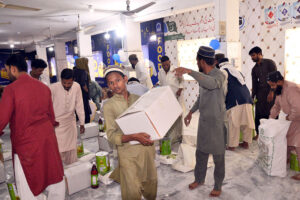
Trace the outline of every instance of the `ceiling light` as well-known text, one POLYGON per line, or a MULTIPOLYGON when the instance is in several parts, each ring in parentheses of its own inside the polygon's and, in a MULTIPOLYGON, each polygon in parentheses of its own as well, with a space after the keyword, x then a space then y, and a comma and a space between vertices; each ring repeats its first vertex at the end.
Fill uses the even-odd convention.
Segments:
POLYGON ((88 5, 89 12, 94 12, 94 10, 92 6, 93 5, 88 5))
POLYGON ((10 44, 10 48, 14 48, 14 44, 10 44))
POLYGON ((49 47, 48 49, 51 53, 52 52, 54 51, 53 47, 49 47))
POLYGON ((108 40, 110 39, 110 34, 108 33, 107 32, 104 36, 105 39, 108 40))
POLYGON ((17 32, 18 35, 22 34, 20 33, 22 32, 17 32))
POLYGON ((157 40, 157 36, 158 35, 154 34, 150 36, 150 41, 154 42, 155 41, 157 40))

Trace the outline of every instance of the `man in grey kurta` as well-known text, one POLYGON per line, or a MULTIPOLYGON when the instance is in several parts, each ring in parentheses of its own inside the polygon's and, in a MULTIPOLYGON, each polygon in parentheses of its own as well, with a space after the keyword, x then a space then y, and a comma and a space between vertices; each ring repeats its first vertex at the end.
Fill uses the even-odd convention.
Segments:
POLYGON ((214 175, 215 183, 214 188, 210 194, 212 196, 219 196, 221 193, 221 188, 225 173, 225 159, 224 159, 226 139, 225 116, 226 111, 225 104, 225 94, 223 85, 225 82, 225 75, 218 69, 214 67, 214 50, 208 47, 201 46, 197 54, 197 61, 199 72, 184 68, 175 69, 176 75, 181 76, 186 73, 193 77, 198 83, 200 87, 198 99, 185 119, 185 124, 189 125, 193 113, 199 109, 200 113, 197 140, 196 161, 196 165, 194 173, 195 177, 195 181, 189 185, 189 189, 193 189, 200 185, 204 184, 206 173, 209 154, 213 155, 215 166, 214 175))

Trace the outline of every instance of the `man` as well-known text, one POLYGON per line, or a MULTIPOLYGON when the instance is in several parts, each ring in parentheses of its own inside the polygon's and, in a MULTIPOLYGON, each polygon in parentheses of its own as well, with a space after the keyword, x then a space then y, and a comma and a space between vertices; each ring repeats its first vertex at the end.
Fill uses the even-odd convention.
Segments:
POLYGON ((133 54, 129 56, 129 61, 132 66, 132 67, 136 72, 136 77, 140 82, 142 84, 148 88, 149 89, 151 89, 153 86, 149 73, 149 69, 146 68, 143 64, 144 63, 139 62, 139 61, 136 54, 133 54))
POLYGON ((34 78, 41 81, 41 75, 42 75, 44 70, 47 66, 46 62, 44 60, 40 59, 36 59, 32 61, 31 66, 32 70, 30 71, 30 75, 34 78))
MULTIPOLYGON (((158 75, 158 80, 159 80, 158 84, 162 86, 170 86, 174 94, 177 98, 181 105, 182 103, 183 105, 183 92, 182 94, 183 88, 183 78, 181 77, 176 77, 175 74, 174 70, 175 68, 171 63, 168 56, 164 56, 161 58, 162 68, 159 72, 158 75)), ((180 116, 175 122, 174 124, 168 132, 165 137, 166 139, 170 139, 172 144, 183 141, 182 140, 182 116, 180 116)))
POLYGON ((100 105, 102 97, 102 89, 100 85, 95 81, 90 81, 89 86, 89 96, 96 105, 97 106, 97 110, 100 110, 100 105))
POLYGON ((199 120, 197 140, 196 160, 196 164, 194 172, 195 177, 195 181, 188 186, 191 190, 196 188, 204 183, 207 169, 207 165, 209 154, 213 155, 215 165, 214 174, 215 184, 213 189, 209 195, 215 197, 220 196, 222 184, 225 174, 225 145, 226 141, 225 114, 225 96, 223 84, 224 84, 225 78, 224 74, 218 69, 214 67, 215 60, 214 59, 214 50, 209 47, 201 46, 198 51, 197 56, 197 64, 200 72, 198 72, 188 69, 180 67, 175 70, 177 76, 181 76, 184 74, 188 74, 194 78, 198 83, 200 87, 198 99, 187 116, 185 118, 185 124, 188 126, 195 111, 199 109, 201 114, 199 120))
POLYGON ((132 77, 128 80, 127 86, 127 90, 132 94, 136 94, 135 95, 141 96, 149 90, 147 87, 139 83, 141 82, 136 78, 132 77))
POLYGON ((257 101, 255 105, 255 127, 257 135, 254 137, 255 141, 258 137, 258 133, 259 134, 258 128, 260 124, 260 119, 265 118, 267 119, 269 117, 270 111, 274 103, 274 99, 273 99, 269 96, 268 96, 270 89, 269 85, 267 83, 267 77, 268 73, 278 70, 277 69, 275 64, 273 60, 268 59, 264 59, 263 57, 261 48, 260 48, 256 46, 249 51, 249 55, 250 55, 252 60, 256 63, 252 70, 252 97, 253 99, 257 98, 257 101))
POLYGON ((10 123, 11 134, 12 152, 14 164, 14 169, 16 184, 20 198, 25 200, 35 200, 43 196, 42 192, 47 188, 48 192, 48 200, 63 200, 65 196, 65 184, 63 178, 64 174, 61 159, 59 154, 57 140, 55 136, 54 127, 56 124, 52 105, 51 92, 47 86, 27 75, 27 65, 24 58, 19 55, 12 55, 6 62, 6 69, 10 78, 13 82, 5 88, 0 103, 1 112, 0 117, 0 135, 7 124, 10 123))
POLYGON ((220 69, 219 62, 220 64, 220 60, 225 58, 225 54, 221 53, 217 53, 216 55, 215 53, 215 58, 216 66, 219 70, 220 69))
POLYGON ((76 111, 80 124, 80 133, 83 134, 85 130, 84 126, 85 120, 85 116, 83 104, 82 94, 81 90, 80 85, 73 80, 73 70, 69 69, 64 69, 61 73, 61 81, 51 85, 50 87, 52 95, 53 106, 56 120, 59 122, 59 126, 55 128, 56 137, 58 142, 59 150, 63 163, 67 165, 73 163, 77 161, 77 135, 76 118, 75 111, 76 111))
POLYGON ((220 69, 226 73, 227 81, 227 88, 226 101, 225 99, 227 113, 228 125, 228 149, 234 151, 239 144, 240 132, 242 129, 243 137, 243 142, 240 146, 246 149, 250 148, 249 147, 249 143, 252 143, 252 130, 254 130, 255 126, 252 111, 252 106, 253 102, 251 97, 250 92, 245 83, 244 77, 240 71, 239 71, 228 62, 228 58, 222 58, 218 62, 220 69))
POLYGON ((114 92, 114 96, 107 101, 104 105, 104 116, 107 130, 106 131, 109 142, 110 142, 117 147, 118 157, 118 166, 111 175, 110 178, 120 183, 121 187, 122 200, 140 200, 142 195, 148 200, 153 200, 156 198, 157 190, 157 175, 155 163, 155 149, 149 135, 145 133, 140 133, 125 135, 123 133, 115 121, 115 119, 134 103, 139 97, 128 92, 126 88, 127 78, 122 70, 116 66, 112 66, 107 68, 104 74, 109 88, 114 92), (142 144, 131 145, 128 141, 139 141, 142 144))
MULTIPOLYGON (((276 96, 275 103, 271 110, 270 114, 270 118, 275 119, 279 114, 281 109, 287 115, 285 119, 291 121, 291 123, 287 133, 288 156, 288 160, 289 160, 291 149, 295 149, 297 154, 299 166, 300 166, 300 100, 299 102, 300 96, 300 85, 293 83, 283 79, 283 77, 279 71, 275 71, 268 74, 268 83, 271 87, 270 96, 276 96)), ((300 181, 300 173, 292 177, 294 179, 300 181)))

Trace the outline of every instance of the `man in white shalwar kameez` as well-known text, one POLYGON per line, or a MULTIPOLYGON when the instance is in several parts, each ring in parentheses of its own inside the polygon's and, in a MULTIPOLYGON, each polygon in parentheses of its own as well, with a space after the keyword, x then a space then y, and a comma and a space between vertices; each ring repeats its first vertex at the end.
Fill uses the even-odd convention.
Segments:
MULTIPOLYGON (((170 86, 174 94, 183 108, 184 108, 183 101, 183 78, 181 77, 176 77, 174 71, 175 67, 171 65, 171 63, 168 57, 169 56, 164 56, 161 58, 162 68, 159 72, 158 75, 158 81, 159 79, 158 85, 163 86, 170 86)), ((182 140, 182 124, 183 124, 182 120, 182 116, 180 116, 176 121, 169 131, 166 135, 165 138, 166 138, 170 139, 172 144, 177 142, 181 142, 182 140)))
POLYGON ((136 73, 136 77, 140 82, 141 84, 145 86, 149 89, 151 89, 153 86, 149 71, 149 68, 145 66, 145 64, 139 61, 136 54, 133 54, 129 56, 129 61, 136 73))
POLYGON ((56 121, 59 122, 59 126, 55 128, 55 131, 58 143, 59 149, 63 163, 67 165, 73 163, 77 161, 77 134, 76 119, 75 110, 79 119, 80 125, 80 133, 83 134, 85 130, 84 126, 85 118, 84 108, 81 89, 79 84, 73 81, 73 70, 69 69, 64 69, 61 74, 61 81, 51 85, 50 88, 52 93, 52 97, 53 105, 56 121))

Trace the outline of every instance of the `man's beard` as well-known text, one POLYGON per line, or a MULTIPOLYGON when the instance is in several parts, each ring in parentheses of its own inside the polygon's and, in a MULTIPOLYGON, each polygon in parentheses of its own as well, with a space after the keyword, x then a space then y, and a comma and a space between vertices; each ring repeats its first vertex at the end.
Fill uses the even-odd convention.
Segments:
POLYGON ((202 73, 204 72, 202 68, 203 67, 199 67, 199 72, 203 72, 202 73))
POLYGON ((64 87, 65 90, 68 91, 72 88, 70 87, 64 87))
POLYGON ((275 91, 276 95, 281 95, 282 91, 282 86, 278 85, 275 91))

